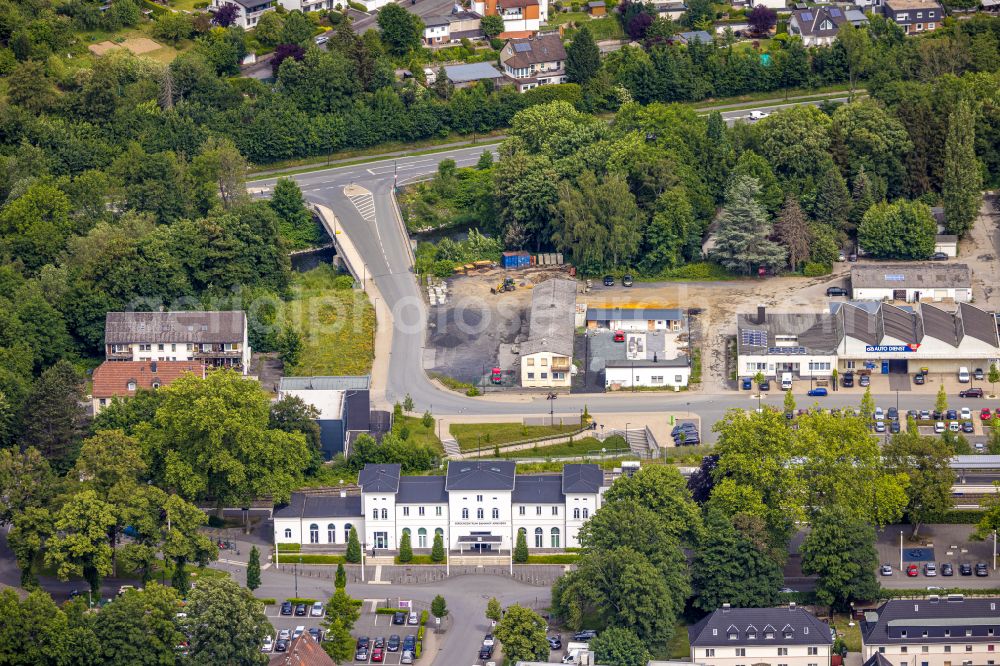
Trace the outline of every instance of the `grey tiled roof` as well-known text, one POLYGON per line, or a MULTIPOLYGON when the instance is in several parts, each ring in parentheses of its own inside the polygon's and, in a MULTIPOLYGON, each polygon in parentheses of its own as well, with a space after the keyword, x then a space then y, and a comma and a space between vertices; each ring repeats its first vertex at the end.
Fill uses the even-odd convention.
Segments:
POLYGON ((512 496, 512 503, 562 504, 565 501, 561 490, 563 478, 559 475, 517 475, 512 496))
POLYGON ((529 338, 521 345, 520 354, 525 355, 546 351, 568 356, 573 354, 574 321, 576 298, 576 282, 563 279, 551 279, 533 287, 529 327, 529 338))
POLYGON ((448 502, 448 496, 445 490, 445 477, 440 475, 432 476, 404 476, 399 479, 399 487, 396 497, 396 503, 413 504, 424 503, 431 504, 448 502))
POLYGON ((801 608, 780 607, 776 608, 736 608, 716 610, 688 629, 691 646, 716 646, 720 645, 745 646, 831 645, 832 639, 829 626, 801 608), (738 638, 731 640, 727 635, 734 631, 738 638), (769 632, 772 638, 766 638, 769 632))
POLYGON ((246 325, 245 311, 176 311, 172 312, 110 312, 106 313, 105 344, 188 342, 195 343, 209 343, 242 342, 246 325))
POLYGON ((400 464, 366 464, 359 474, 358 482, 364 492, 369 493, 375 492, 382 493, 396 493, 400 486, 400 464))
POLYGON ((689 357, 685 356, 679 356, 671 359, 660 359, 656 360, 650 359, 624 360, 618 359, 605 361, 605 368, 656 368, 661 367, 666 368, 689 367, 689 357))
POLYGON ((603 472, 599 466, 594 464, 567 464, 563 466, 562 481, 562 492, 566 494, 575 493, 598 493, 604 482, 603 472))
POLYGON ((450 461, 447 468, 446 491, 461 490, 513 490, 515 483, 515 463, 508 461, 450 461))
POLYGON ((924 303, 921 307, 921 313, 924 324, 924 330, 926 335, 948 343, 954 346, 958 346, 964 336, 961 325, 961 321, 951 313, 939 308, 924 303))
POLYGON ((568 56, 559 33, 550 33, 526 38, 508 40, 501 52, 501 61, 507 66, 514 68, 523 68, 545 63, 565 61, 568 56))
POLYGON ((960 641, 973 642, 977 639, 995 641, 989 633, 1000 634, 1000 598, 962 598, 958 596, 937 599, 889 600, 876 611, 867 613, 860 626, 865 643, 876 645, 899 643, 952 643, 960 641), (966 636, 967 631, 971 631, 971 636, 966 636))
POLYGON ((843 336, 843 328, 839 317, 825 313, 766 313, 764 322, 760 324, 755 321, 757 315, 739 315, 737 319, 739 352, 743 354, 766 354, 773 345, 776 335, 797 335, 797 346, 805 348, 807 353, 832 355, 836 353, 837 348, 843 336), (742 330, 762 332, 766 333, 766 345, 751 344, 742 334, 742 330))
POLYGON ((362 504, 360 495, 348 495, 344 498, 339 495, 322 495, 293 492, 288 504, 274 511, 274 518, 315 518, 362 517, 362 504))
POLYGON ((884 331, 885 335, 889 336, 907 343, 919 343, 923 337, 923 328, 920 317, 911 309, 906 309, 886 304, 883 304, 881 310, 884 331))

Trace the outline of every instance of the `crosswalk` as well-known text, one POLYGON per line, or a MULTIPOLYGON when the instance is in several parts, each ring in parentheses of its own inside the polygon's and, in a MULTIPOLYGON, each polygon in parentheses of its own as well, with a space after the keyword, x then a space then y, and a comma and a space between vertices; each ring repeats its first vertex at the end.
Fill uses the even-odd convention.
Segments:
POLYGON ((376 222, 374 199, 372 193, 366 193, 348 197, 364 220, 370 223, 376 222))

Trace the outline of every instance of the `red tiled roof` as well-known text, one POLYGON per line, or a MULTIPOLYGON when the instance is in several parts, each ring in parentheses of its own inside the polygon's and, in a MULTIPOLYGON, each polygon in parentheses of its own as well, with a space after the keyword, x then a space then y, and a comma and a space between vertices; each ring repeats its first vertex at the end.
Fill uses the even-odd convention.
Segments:
POLYGON ((93 398, 129 397, 134 395, 137 389, 151 389, 156 386, 166 386, 190 371, 203 379, 205 375, 205 365, 196 361, 106 361, 93 372, 93 398), (135 390, 129 390, 129 382, 135 382, 135 390))
POLYGON ((312 637, 309 633, 304 633, 298 639, 292 640, 286 653, 275 653, 270 657, 269 666, 336 666, 336 664, 312 637))

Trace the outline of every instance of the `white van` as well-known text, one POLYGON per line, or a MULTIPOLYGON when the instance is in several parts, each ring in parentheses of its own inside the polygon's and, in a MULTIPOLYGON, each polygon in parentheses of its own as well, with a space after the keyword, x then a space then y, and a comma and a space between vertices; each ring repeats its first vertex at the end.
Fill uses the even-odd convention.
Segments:
POLYGON ((792 388, 792 376, 791 372, 784 372, 781 376, 781 390, 786 391, 792 388))
POLYGON ((963 366, 959 368, 958 375, 958 381, 961 383, 970 383, 970 374, 968 368, 963 366))

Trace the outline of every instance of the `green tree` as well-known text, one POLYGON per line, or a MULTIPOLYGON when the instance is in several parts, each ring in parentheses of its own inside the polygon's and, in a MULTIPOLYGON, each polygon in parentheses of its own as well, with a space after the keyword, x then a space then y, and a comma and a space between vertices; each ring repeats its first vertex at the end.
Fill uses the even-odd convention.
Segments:
POLYGON ((860 414, 860 418, 867 423, 870 422, 873 416, 875 407, 869 384, 862 396, 859 407, 860 414))
POLYGON ((818 603, 842 610, 848 608, 850 602, 876 600, 880 587, 874 575, 878 564, 878 557, 875 547, 875 530, 864 521, 851 517, 842 507, 832 506, 817 516, 801 547, 803 574, 820 576, 815 592, 818 603))
POLYGON ((961 100, 950 115, 945 144, 943 172, 941 189, 945 215, 945 222, 949 233, 963 236, 971 230, 979 211, 982 199, 982 187, 981 166, 976 154, 975 143, 976 113, 969 100, 961 100))
POLYGON ((759 152, 770 164, 776 176, 783 181, 783 187, 786 192, 806 191, 811 180, 817 179, 826 168, 830 160, 829 153, 830 143, 829 130, 831 118, 817 108, 801 106, 776 112, 753 125, 751 129, 757 139, 759 152))
POLYGON ((51 499, 56 490, 56 477, 47 461, 36 448, 28 448, 21 451, 10 448, 0 449, 0 525, 9 525, 28 508, 40 508, 50 506, 51 499))
POLYGON ((8 531, 7 537, 8 543, 15 557, 21 573, 20 580, 23 587, 31 589, 37 587, 38 582, 34 572, 34 565, 36 557, 40 553, 47 539, 54 533, 53 516, 47 507, 41 507, 29 506, 18 513, 15 521, 8 531))
MULTIPOLYGON (((590 520, 594 521, 603 508, 617 505, 644 506, 657 514, 666 532, 683 544, 696 545, 701 529, 701 514, 698 506, 691 497, 685 479, 676 468, 668 466, 644 466, 632 476, 620 476, 605 493, 603 506, 590 520)), ((599 546, 600 540, 595 530, 601 530, 602 520, 596 520, 595 527, 588 533, 594 541, 594 547, 610 547, 609 545, 599 546)), ((610 533, 616 530, 608 523, 605 532, 610 533)), ((623 523, 616 527, 621 530, 627 526, 623 523)))
POLYGON ((264 12, 260 17, 254 29, 253 35, 261 44, 267 47, 273 48, 282 42, 284 31, 284 15, 277 12, 264 12))
POLYGON ((991 394, 996 392, 995 386, 997 382, 1000 382, 1000 370, 996 363, 991 363, 988 374, 987 379, 991 385, 991 394))
POLYGON ((602 632, 590 642, 590 648, 595 654, 595 663, 610 664, 617 666, 645 666, 650 658, 650 654, 643 643, 633 631, 617 627, 611 627, 602 632))
POLYGON ((852 197, 853 201, 849 218, 851 225, 856 228, 860 223, 864 215, 877 201, 877 195, 875 186, 872 182, 871 176, 866 172, 864 166, 860 166, 853 182, 852 197))
POLYGON ((643 241, 642 268, 652 273, 665 269, 675 268, 684 262, 683 251, 696 225, 694 210, 686 194, 684 187, 676 186, 662 193, 656 201, 653 216, 646 229, 643 241))
POLYGON ((431 614, 438 619, 445 617, 448 613, 448 611, 444 597, 440 595, 436 595, 432 601, 431 606, 431 614))
POLYGON ((760 203, 771 213, 777 212, 786 198, 770 164, 765 158, 751 150, 745 150, 740 155, 729 177, 731 181, 743 176, 749 176, 756 179, 760 187, 760 193, 757 198, 760 203))
POLYGON ((801 264, 808 259, 810 255, 811 233, 809 225, 796 198, 789 196, 776 219, 774 227, 774 234, 777 240, 786 248, 788 256, 788 265, 792 271, 798 270, 801 264))
POLYGON ((335 620, 340 622, 348 631, 352 630, 360 616, 360 609, 362 602, 352 598, 347 594, 345 588, 335 588, 334 594, 329 600, 327 606, 327 621, 331 622, 335 620))
POLYGON ((181 625, 190 641, 188 661, 193 664, 213 665, 226 663, 239 664, 267 664, 267 656, 260 653, 259 647, 265 636, 272 632, 272 628, 265 615, 263 604, 230 578, 202 578, 191 592, 185 610, 187 617, 181 619, 181 625))
POLYGON ((99 648, 95 656, 99 663, 125 666, 131 664, 167 664, 176 661, 176 646, 186 639, 176 625, 176 617, 180 603, 180 597, 174 589, 152 582, 142 590, 130 591, 106 605, 94 617, 93 628, 99 648))
POLYGON ((173 562, 174 572, 172 583, 184 595, 187 590, 187 564, 194 561, 201 567, 218 558, 218 546, 200 530, 208 521, 206 513, 177 495, 171 495, 163 502, 162 545, 163 556, 173 562))
POLYGON ((853 96, 858 80, 867 74, 873 63, 874 48, 866 26, 856 27, 853 24, 845 30, 838 30, 837 43, 842 49, 845 56, 849 78, 851 96, 853 96))
POLYGON ((246 587, 252 591, 260 587, 261 581, 261 575, 260 556, 259 551, 256 546, 252 546, 250 553, 246 576, 246 587))
POLYGON ((513 556, 514 561, 518 563, 526 563, 528 560, 528 550, 526 538, 526 532, 524 528, 518 529, 516 544, 513 556))
POLYGON ((916 538, 922 524, 936 522, 950 510, 953 504, 952 487, 955 482, 955 474, 951 467, 952 449, 939 438, 923 436, 911 420, 905 433, 896 433, 882 451, 886 466, 895 473, 906 474, 908 478, 906 514, 913 529, 912 538, 916 538))
POLYGON ((481 29, 486 39, 491 41, 499 36, 504 30, 504 25, 503 18, 496 14, 481 17, 481 29))
POLYGON ((346 572, 343 563, 338 563, 335 579, 335 589, 345 589, 347 583, 346 572))
POLYGON ((850 194, 845 181, 837 167, 830 163, 819 179, 813 208, 814 216, 819 222, 827 224, 836 229, 845 232, 849 230, 848 225, 851 202, 850 194))
POLYGON ((70 497, 55 515, 54 526, 56 533, 46 541, 45 558, 46 564, 55 568, 60 580, 67 580, 72 576, 81 576, 88 582, 95 597, 100 597, 100 584, 101 578, 112 574, 112 549, 107 537, 108 531, 116 522, 113 506, 99 499, 94 490, 83 490, 70 497))
POLYGON ((57 606, 47 592, 39 590, 30 593, 21 601, 13 588, 5 588, 0 593, 0 629, 7 640, 0 647, 0 663, 16 666, 28 666, 57 663, 105 663, 99 660, 86 661, 98 653, 99 646, 93 632, 91 620, 83 610, 80 601, 66 606, 65 610, 57 606), (15 640, 29 635, 30 640, 15 640))
POLYGON ((415 49, 419 48, 424 25, 422 21, 418 16, 407 11, 400 6, 393 3, 379 10, 377 21, 381 32, 381 38, 387 50, 394 55, 402 56, 415 49))
POLYGON ((499 622, 503 615, 502 609, 500 603, 495 597, 491 597, 488 601, 485 614, 486 618, 495 622, 499 622))
POLYGON ((531 609, 516 604, 507 608, 505 613, 493 632, 502 644, 505 657, 514 662, 521 661, 535 661, 549 658, 549 649, 546 632, 547 625, 544 619, 531 609))
POLYGON ((403 530, 400 540, 398 559, 402 563, 406 563, 412 561, 413 557, 410 534, 408 530, 403 530))
POLYGON ((298 330, 291 325, 283 326, 275 342, 275 347, 282 362, 284 368, 293 368, 299 361, 304 350, 304 344, 298 330))
POLYGON ((346 549, 345 558, 347 562, 356 564, 361 562, 362 552, 356 529, 353 525, 349 533, 348 543, 346 549))
POLYGON ((433 416, 429 410, 426 410, 423 415, 421 419, 421 424, 426 428, 433 428, 435 421, 433 416))
POLYGON ((794 414, 796 407, 796 402, 791 390, 792 389, 788 389, 785 394, 784 401, 784 412, 787 414, 794 414))
POLYGON ((312 405, 305 403, 299 396, 287 395, 271 405, 269 416, 269 427, 291 433, 300 433, 305 436, 310 449, 314 454, 318 454, 321 448, 320 429, 317 421, 320 415, 319 411, 312 405))
POLYGON ((301 190, 295 181, 290 178, 279 178, 276 182, 268 205, 281 219, 280 228, 281 236, 291 247, 296 249, 312 246, 318 243, 321 233, 319 225, 306 205, 301 190))
POLYGON ((281 32, 281 43, 286 44, 298 44, 304 46, 311 41, 316 29, 310 18, 302 12, 295 10, 284 15, 284 21, 281 32))
POLYGON ((705 536, 696 554, 692 567, 692 584, 695 594, 694 606, 708 613, 728 602, 735 607, 767 607, 777 604, 778 591, 783 581, 783 574, 778 562, 759 550, 747 539, 740 534, 727 516, 718 511, 712 511, 707 519, 705 536))
POLYGON ((434 562, 442 562, 445 558, 445 553, 443 541, 443 534, 436 532, 434 537, 431 554, 431 560, 434 562))
POLYGON ((322 646, 329 656, 338 664, 347 663, 353 659, 355 652, 355 640, 339 618, 334 618, 327 622, 322 646))
POLYGON ((32 387, 23 408, 21 439, 22 445, 37 448, 56 469, 67 470, 72 464, 83 433, 85 414, 82 406, 83 398, 83 380, 75 368, 66 361, 60 361, 44 371, 32 387))
POLYGON ((567 57, 565 65, 567 77, 573 83, 585 84, 596 74, 600 66, 600 52, 588 27, 584 25, 575 35, 567 51, 567 57))
POLYGON ((0 247, 19 258, 30 271, 35 271, 48 263, 53 263, 56 257, 64 248, 67 240, 74 229, 74 224, 69 215, 70 201, 64 193, 49 182, 39 181, 30 184, 20 196, 6 202, 0 214, 0 247))
POLYGON ((756 198, 760 195, 760 185, 751 177, 740 177, 731 182, 726 195, 726 200, 719 223, 713 255, 720 264, 731 271, 747 275, 755 273, 759 267, 781 268, 786 260, 786 251, 770 239, 772 229, 766 212, 756 198))
POLYGON ((944 385, 941 385, 937 392, 935 402, 935 410, 942 413, 946 412, 948 408, 948 400, 944 385))
POLYGON ((900 200, 893 203, 876 203, 865 213, 858 228, 858 242, 868 254, 879 258, 902 259, 925 259, 933 253, 937 228, 929 207, 923 203, 900 200))

